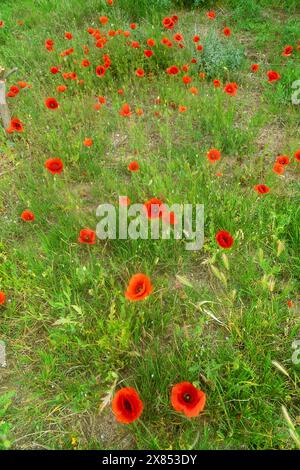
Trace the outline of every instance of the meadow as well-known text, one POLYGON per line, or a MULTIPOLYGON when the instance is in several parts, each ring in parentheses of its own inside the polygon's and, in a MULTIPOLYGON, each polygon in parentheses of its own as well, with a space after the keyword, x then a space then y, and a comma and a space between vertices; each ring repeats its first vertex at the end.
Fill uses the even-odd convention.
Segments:
POLYGON ((0 66, 7 71, 17 68, 6 80, 7 101, 12 119, 7 129, 0 125, 0 339, 6 347, 6 367, 0 368, 0 449, 300 449, 300 333, 299 258, 300 236, 299 186, 300 162, 300 8, 298 0, 173 1, 169 0, 46 0, 0 0, 0 66), (160 204, 204 204, 204 246, 198 251, 187 251, 183 240, 100 240, 95 236, 97 207, 106 202, 118 207, 120 196, 127 196, 123 204, 144 203, 154 200, 160 204), (119 394, 124 388, 131 396, 121 398, 119 394))

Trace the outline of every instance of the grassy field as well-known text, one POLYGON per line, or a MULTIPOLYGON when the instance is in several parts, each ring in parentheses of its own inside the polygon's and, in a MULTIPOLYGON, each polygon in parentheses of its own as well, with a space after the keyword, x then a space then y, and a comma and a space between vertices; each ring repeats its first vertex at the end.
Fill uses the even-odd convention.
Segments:
POLYGON ((300 237, 299 184, 300 163, 295 156, 300 149, 299 104, 292 103, 293 83, 300 78, 299 2, 245 0, 210 2, 216 18, 207 18, 208 2, 180 2, 176 5, 168 0, 146 1, 114 0, 112 7, 102 0, 18 0, 0 0, 0 66, 19 69, 7 79, 7 90, 16 85, 20 93, 7 99, 12 115, 23 123, 24 131, 9 133, 0 127, 0 290, 7 296, 0 308, 0 339, 6 343, 7 367, 0 369, 0 449, 293 449, 300 445, 299 361, 293 361, 293 342, 300 339, 299 254, 300 237), (143 203, 154 196, 169 204, 205 204, 205 242, 201 251, 187 251, 182 240, 98 240, 94 246, 78 243, 80 229, 97 229, 96 208, 102 203, 118 204, 119 195, 128 196, 132 202, 143 203), (171 408, 170 392, 175 383, 189 381, 206 393, 206 407, 197 418, 188 419, 171 408), (140 420, 128 425, 118 424, 111 410, 111 401, 116 391, 125 386, 136 388, 145 406, 140 420), (124 295, 130 279, 135 273, 147 273, 153 285, 153 293, 141 302, 130 302, 124 295), (234 237, 234 245, 226 251, 217 244, 215 234, 225 229, 234 237), (59 156, 65 166, 61 174, 53 175, 45 167, 46 160, 59 156), (96 76, 95 67, 102 64, 105 53, 112 63, 103 77, 96 76), (180 18, 173 30, 166 30, 161 20, 176 14, 180 18), (221 159, 212 164, 206 156, 211 148, 220 150, 221 159), (51 111, 44 104, 47 98, 56 97, 60 108, 51 111), (227 94, 223 88, 234 81, 238 87, 235 97, 227 94), (31 210, 36 220, 27 223, 20 218, 24 210, 31 210), (128 102, 133 114, 127 119, 118 112, 128 102), (258 194, 254 187, 263 183, 271 189, 267 194, 258 194), (140 164, 138 172, 130 172, 127 165, 134 160, 140 164), (289 163, 274 166, 278 156, 289 156, 289 163), (267 71, 276 71, 282 78, 269 82, 267 71), (104 44, 86 31, 99 29, 104 44), (165 70, 175 64, 181 71, 171 76, 165 70), (54 40, 53 52, 44 46, 47 39, 54 40), (181 48, 173 37, 176 32, 183 36, 181 48), (287 45, 293 46, 292 55, 281 55, 287 45), (173 43, 172 48, 160 43, 164 36, 173 43), (120 29, 131 33, 112 35, 107 32, 120 29), (143 78, 134 73, 140 67, 146 72, 143 78), (142 51, 146 49, 155 52, 148 59, 142 51), (152 48, 146 44, 150 37, 157 42, 152 48), (99 23, 100 16, 108 16, 107 24, 99 23), (226 26, 232 31, 229 37, 222 32, 226 26), (188 76, 192 81, 185 85, 181 77, 188 76), (92 139, 92 146, 83 145, 86 138, 92 139), (69 55, 59 55, 70 48, 75 50, 69 55), (60 68, 57 74, 50 73, 52 66, 60 68), (259 70, 253 73, 252 64, 259 64, 259 70), (72 39, 65 39, 65 32, 72 32, 72 39), (60 85, 68 86, 65 91, 57 91, 60 85), (20 88, 19 81, 31 85, 20 88), (284 406, 292 422, 282 412, 284 406), (84 58, 91 64, 83 68, 84 58), (141 47, 131 47, 135 40, 141 47))

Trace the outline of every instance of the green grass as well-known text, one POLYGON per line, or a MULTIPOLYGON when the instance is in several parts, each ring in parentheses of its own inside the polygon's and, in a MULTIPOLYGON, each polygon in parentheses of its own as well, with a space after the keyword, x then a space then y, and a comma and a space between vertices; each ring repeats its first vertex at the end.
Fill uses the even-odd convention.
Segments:
POLYGON ((280 409, 283 404, 299 428, 299 367, 292 363, 292 342, 299 337, 299 163, 292 157, 300 143, 299 106, 291 105, 292 82, 300 78, 299 51, 287 59, 280 56, 285 44, 297 45, 300 13, 295 2, 217 2, 215 22, 207 19, 205 10, 187 4, 185 10, 161 0, 150 11, 145 1, 117 0, 112 8, 102 0, 1 1, 0 16, 6 26, 0 29, 0 64, 9 69, 17 65, 18 72, 9 78, 9 87, 21 79, 33 85, 8 101, 12 112, 24 123, 25 133, 9 136, 0 131, 0 202, 1 224, 0 247, 0 287, 9 300, 0 309, 0 338, 6 342, 8 368, 0 371, 0 448, 99 449, 291 449, 296 447, 280 409), (119 195, 128 195, 133 202, 143 202, 156 195, 169 203, 205 204, 205 245, 199 252, 187 252, 182 241, 97 241, 96 246, 81 246, 77 241, 80 229, 97 227, 96 207, 105 201, 116 204, 119 195), (129 22, 138 22, 132 37, 143 43, 148 38, 172 37, 161 26, 163 17, 177 13, 179 17, 178 31, 185 35, 187 45, 183 50, 156 45, 154 58, 146 59, 141 50, 127 48, 124 38, 115 37, 102 49, 96 49, 86 30, 89 26, 100 28, 99 15, 109 15, 112 29, 129 29, 129 22), (109 405, 99 412, 102 400, 125 384, 136 388, 146 405, 140 423, 124 426, 116 424, 109 405), (194 383, 207 393, 207 405, 200 417, 189 421, 171 410, 170 388, 183 379, 194 383), (144 302, 130 303, 123 297, 129 278, 139 271, 150 275, 155 292, 144 302), (196 32, 207 45, 202 54, 203 60, 188 70, 193 82, 186 88, 179 78, 165 75, 166 66, 188 64, 196 54, 191 40, 196 32), (63 71, 76 70, 84 85, 67 80, 68 90, 60 95, 55 88, 64 82, 60 75, 51 75, 49 67, 60 64, 63 71), (223 228, 231 232, 236 242, 225 258, 214 240, 216 232, 223 228), (43 168, 46 158, 61 157, 65 166, 63 173, 54 177, 43 168), (273 164, 279 154, 291 156, 291 163, 282 177, 272 172, 273 164), (102 80, 93 71, 105 52, 111 56, 112 66, 102 80), (145 115, 125 120, 118 112, 124 102, 143 110, 145 115), (220 149, 223 159, 211 166, 205 155, 212 147, 220 149), (84 56, 81 45, 89 45, 92 69, 78 67, 84 56), (240 85, 235 98, 223 93, 224 84, 235 80, 240 85), (56 96, 61 106, 56 112, 45 109, 44 98, 56 96), (283 77, 275 84, 268 84, 265 71, 275 68, 283 77), (33 211, 37 220, 25 224, 19 217, 25 208, 33 211), (265 182, 272 191, 260 198, 252 187, 265 182), (108 104, 99 111, 93 109, 94 96, 105 96, 108 104), (139 161, 140 171, 130 175, 126 167, 132 159, 139 161), (48 37, 55 39, 55 52, 49 54, 43 44, 48 37), (153 75, 139 80, 133 71, 140 66, 153 75), (58 52, 72 46, 76 52, 67 58, 60 58, 58 52), (231 38, 225 40, 221 32, 225 25, 233 29, 231 38), (93 137, 94 145, 89 149, 83 146, 84 137, 93 137), (250 64, 256 62, 261 65, 258 74, 251 73, 250 64), (275 360, 287 371, 288 377, 272 364, 275 360), (212 79, 221 79, 222 87, 215 90, 212 79), (188 92, 190 85, 199 88, 196 97, 188 92), (72 31, 73 41, 64 39, 64 31, 72 31), (179 114, 177 105, 186 105, 187 113, 179 114), (289 310, 286 301, 293 300, 295 306, 289 310), (209 50, 211 36, 217 45, 209 50), (199 79, 198 72, 206 72, 205 79, 199 79), (124 95, 117 95, 118 88, 124 88, 124 95), (154 104, 159 95, 162 104, 154 104))

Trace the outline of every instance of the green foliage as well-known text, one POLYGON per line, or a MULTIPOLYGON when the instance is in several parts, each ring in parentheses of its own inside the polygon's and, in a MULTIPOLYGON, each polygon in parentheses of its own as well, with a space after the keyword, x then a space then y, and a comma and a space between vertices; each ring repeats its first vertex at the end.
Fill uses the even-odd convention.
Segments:
POLYGON ((226 78, 233 72, 237 71, 242 67, 244 60, 244 54, 243 50, 234 39, 222 38, 212 29, 204 40, 203 45, 204 46, 203 53, 202 65, 208 76, 212 78, 226 78))

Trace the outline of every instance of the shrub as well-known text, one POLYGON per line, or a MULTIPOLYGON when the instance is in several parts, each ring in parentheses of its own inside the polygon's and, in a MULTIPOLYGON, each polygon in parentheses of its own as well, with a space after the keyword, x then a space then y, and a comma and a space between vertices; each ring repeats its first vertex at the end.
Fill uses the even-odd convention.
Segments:
POLYGON ((238 70, 242 66, 244 59, 244 54, 243 49, 230 39, 226 38, 220 38, 215 31, 211 30, 203 43, 204 48, 203 51, 202 67, 205 71, 208 77, 215 78, 221 78, 228 75, 228 72, 238 70))

